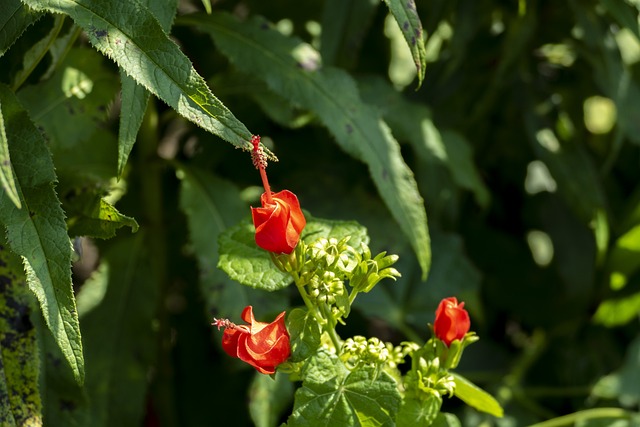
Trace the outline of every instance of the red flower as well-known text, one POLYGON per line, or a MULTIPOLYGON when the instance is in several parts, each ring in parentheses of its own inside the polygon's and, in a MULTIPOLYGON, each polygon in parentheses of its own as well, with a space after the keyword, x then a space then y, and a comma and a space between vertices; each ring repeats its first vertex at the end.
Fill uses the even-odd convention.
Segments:
POLYGON ((299 202, 295 194, 287 190, 284 190, 268 196, 266 192, 262 194, 261 199, 262 208, 251 208, 253 221, 256 230, 255 239, 258 246, 270 252, 290 254, 296 247, 300 238, 300 235, 306 224, 305 218, 301 210, 299 202))
POLYGON ((464 308, 464 302, 459 303, 455 297, 450 297, 442 300, 437 308, 434 326, 435 335, 448 346, 455 340, 462 340, 470 328, 470 319, 468 313, 464 308))
POLYGON ((236 325, 225 319, 214 319, 213 325, 220 327, 225 327, 222 343, 222 347, 226 353, 247 363, 263 374, 275 374, 275 368, 290 356, 290 338, 284 322, 285 312, 280 313, 273 322, 267 323, 256 321, 253 315, 252 306, 247 306, 243 311, 241 317, 249 325, 236 325))

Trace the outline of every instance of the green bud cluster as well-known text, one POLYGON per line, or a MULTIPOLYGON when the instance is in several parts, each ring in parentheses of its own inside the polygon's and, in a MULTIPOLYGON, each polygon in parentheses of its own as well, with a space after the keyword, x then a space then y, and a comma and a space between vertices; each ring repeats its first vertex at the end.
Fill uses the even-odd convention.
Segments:
POLYGON ((355 292, 368 292, 379 282, 385 278, 390 278, 394 280, 402 275, 396 269, 391 267, 398 259, 398 255, 386 255, 386 252, 382 252, 371 259, 371 252, 367 245, 363 243, 361 246, 361 252, 357 257, 357 265, 350 280, 350 284, 355 292))
POLYGON ((332 271, 325 271, 312 276, 308 284, 308 293, 311 298, 321 303, 327 303, 332 305, 336 303, 337 299, 347 294, 343 280, 332 271))
POLYGON ((411 353, 418 348, 417 344, 409 342, 404 342, 398 346, 394 346, 390 343, 382 341, 375 337, 367 339, 361 335, 346 339, 340 351, 340 358, 348 369, 352 370, 362 366, 369 366, 379 368, 390 368, 395 369, 398 365, 403 363, 406 355, 411 353))
POLYGON ((412 353, 412 368, 405 377, 404 384, 407 393, 418 399, 430 399, 434 396, 441 397, 445 395, 453 396, 455 388, 455 383, 454 378, 449 372, 446 366, 443 366, 440 359, 435 353, 433 345, 427 343, 424 347, 412 353))

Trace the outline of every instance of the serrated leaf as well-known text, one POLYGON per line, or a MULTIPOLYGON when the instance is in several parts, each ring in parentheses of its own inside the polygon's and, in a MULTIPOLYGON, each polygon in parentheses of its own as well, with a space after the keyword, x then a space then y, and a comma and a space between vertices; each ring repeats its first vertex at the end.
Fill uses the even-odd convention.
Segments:
POLYGON ((241 200, 239 190, 231 183, 215 176, 208 171, 179 164, 179 176, 181 180, 180 199, 180 207, 186 213, 190 240, 197 258, 200 274, 200 288, 205 299, 208 313, 213 316, 236 318, 247 305, 259 306, 267 311, 278 313, 286 308, 285 296, 279 293, 268 293, 243 286, 232 280, 222 271, 217 268, 218 260, 218 236, 249 211, 249 207, 241 200))
POLYGON ((189 60, 165 33, 153 14, 138 2, 128 2, 118 3, 95 0, 25 0, 25 3, 37 9, 69 15, 86 33, 93 46, 105 55, 111 58, 130 76, 152 93, 164 101, 184 117, 239 148, 250 149, 251 133, 212 93, 202 78, 195 70, 189 60))
MULTIPOLYGON (((137 84, 135 80, 127 75, 124 71, 120 71, 121 89, 121 112, 119 122, 118 145, 118 155, 117 176, 121 178, 129 155, 136 140, 137 134, 141 125, 149 98, 150 94, 145 88, 137 84)), ((156 17, 164 30, 168 35, 177 9, 177 0, 171 0, 171 2, 161 2, 145 0, 140 3, 147 7, 152 14, 156 17)))
POLYGON ((314 316, 310 314, 308 310, 299 308, 295 308, 288 313, 287 318, 287 329, 290 335, 291 349, 291 355, 288 360, 291 362, 299 362, 308 358, 317 350, 321 343, 321 330, 314 316))
POLYGON ((83 304, 84 311, 80 313, 85 346, 87 373, 86 386, 91 403, 90 412, 91 426, 137 425, 141 423, 144 415, 148 375, 156 356, 156 340, 153 324, 155 316, 159 286, 156 272, 152 270, 149 258, 148 237, 144 232, 135 235, 123 237, 113 241, 101 255, 102 264, 98 275, 86 281, 81 292, 91 292, 93 287, 106 288, 106 292, 97 304, 83 304))
POLYGON ((32 426, 42 425, 42 406, 39 388, 39 380, 40 362, 35 329, 29 318, 33 305, 33 297, 26 286, 24 272, 19 257, 11 253, 0 237, 0 307, 0 424, 5 425, 32 426))
POLYGON ((286 375, 276 373, 274 379, 273 377, 256 373, 249 389, 249 409, 252 420, 256 427, 274 427, 279 425, 279 420, 284 409, 288 409, 294 391, 292 383, 286 375))
POLYGON ((84 367, 81 338, 71 279, 71 248, 61 207, 53 187, 56 177, 50 154, 43 139, 16 98, 5 85, 0 85, 0 102, 2 102, 10 153, 16 176, 16 183, 23 207, 19 209, 5 196, 0 196, 0 222, 6 227, 7 241, 12 251, 23 257, 29 287, 38 299, 46 322, 71 367, 78 382, 82 383, 84 379, 84 367))
POLYGON ((331 132, 340 146, 351 155, 365 162, 382 198, 412 245, 420 264, 425 279, 429 268, 431 256, 429 237, 425 208, 412 173, 403 160, 398 143, 393 138, 387 126, 373 108, 361 102, 356 85, 348 74, 338 69, 320 66, 318 53, 310 46, 294 38, 287 38, 257 17, 244 23, 238 22, 233 16, 223 13, 212 15, 190 15, 181 18, 179 22, 192 25, 210 34, 218 47, 243 72, 255 74, 266 82, 272 90, 296 104, 317 114, 321 121, 331 132))
POLYGON ((0 4, 0 58, 5 53, 28 27, 38 20, 42 14, 31 10, 19 0, 3 0, 0 4))
POLYGON ((297 390, 295 395, 293 412, 288 421, 290 427, 314 425, 319 426, 395 426, 394 422, 401 398, 395 381, 385 372, 381 372, 377 377, 373 369, 364 368, 349 372, 336 356, 322 350, 305 365, 303 385, 297 390))
MULTIPOLYGON (((234 280, 251 287, 271 291, 282 289, 292 283, 293 279, 288 273, 283 273, 274 266, 269 253, 256 245, 255 240, 255 228, 250 218, 246 218, 236 225, 225 230, 219 237, 219 250, 220 256, 218 266, 234 280)), ((361 243, 369 243, 366 228, 353 221, 337 221, 314 218, 305 212, 307 223, 300 238, 309 244, 321 238, 334 238, 338 241, 350 235, 349 245, 358 248, 361 243)))
POLYGON ((10 156, 3 115, 2 110, 2 105, 0 102, 0 181, 2 182, 2 186, 5 192, 18 209, 22 207, 19 196, 17 192, 16 185, 14 180, 13 171, 11 164, 10 156))
POLYGON ((416 5, 414 0, 384 0, 401 30, 411 52, 417 70, 418 80, 418 88, 420 87, 424 78, 426 66, 426 50, 421 22, 417 12, 416 5))
POLYGON ((104 239, 108 239, 116 235, 116 230, 122 227, 130 227, 132 232, 136 232, 139 227, 135 219, 121 214, 116 208, 107 202, 98 195, 86 192, 75 197, 71 200, 66 200, 66 212, 69 217, 67 221, 69 229, 69 236, 86 236, 104 239))
POLYGON ((454 390, 454 394, 468 405, 480 411, 485 412, 496 417, 502 417, 504 412, 501 406, 495 398, 485 391, 478 387, 467 379, 454 372, 450 372, 454 379, 456 386, 454 390))

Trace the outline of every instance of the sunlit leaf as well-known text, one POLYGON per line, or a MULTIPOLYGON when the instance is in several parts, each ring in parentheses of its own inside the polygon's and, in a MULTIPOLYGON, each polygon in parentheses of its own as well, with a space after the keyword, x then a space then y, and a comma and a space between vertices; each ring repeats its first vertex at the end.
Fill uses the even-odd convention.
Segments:
POLYGON ((470 406, 478 410, 492 415, 498 417, 502 417, 504 413, 503 409, 496 399, 488 393, 457 373, 451 372, 454 378, 455 384, 454 395, 470 406))
POLYGON ((373 369, 364 368, 349 373, 337 356, 321 351, 312 358, 305 369, 305 378, 301 387, 296 391, 293 412, 288 421, 289 427, 306 426, 311 424, 325 426, 343 425, 356 426, 393 426, 395 418, 400 402, 400 397, 396 383, 386 372, 382 372, 376 377, 373 369))
POLYGON ((421 21, 417 13, 416 5, 414 0, 384 0, 400 28, 410 50, 418 73, 418 87, 420 87, 424 78, 426 66, 426 51, 421 21))
POLYGON ((38 299, 47 325, 53 334, 65 357, 71 366, 77 382, 82 383, 84 379, 84 365, 80 332, 71 280, 71 247, 66 230, 64 215, 54 189, 56 177, 50 154, 42 137, 7 86, 0 85, 0 101, 2 105, 12 162, 16 176, 16 183, 23 207, 19 210, 8 197, 0 197, 0 222, 6 227, 8 244, 12 251, 23 257, 29 287, 38 299))
POLYGON ((283 410, 288 409, 294 391, 293 384, 286 375, 276 374, 275 379, 268 376, 256 373, 253 381, 249 389, 249 410, 256 427, 274 427, 280 425, 279 420, 282 414, 283 410))
POLYGON ((76 23, 83 28, 92 44, 101 52, 112 59, 130 76, 152 93, 164 101, 187 119, 240 148, 250 149, 251 134, 241 122, 213 95, 200 75, 196 72, 188 58, 181 52, 176 44, 170 40, 153 14, 138 2, 115 3, 96 0, 25 0, 25 3, 37 9, 69 15, 76 23))
POLYGON ((39 18, 43 14, 33 11, 19 0, 3 0, 0 4, 0 57, 6 52, 25 30, 39 18))

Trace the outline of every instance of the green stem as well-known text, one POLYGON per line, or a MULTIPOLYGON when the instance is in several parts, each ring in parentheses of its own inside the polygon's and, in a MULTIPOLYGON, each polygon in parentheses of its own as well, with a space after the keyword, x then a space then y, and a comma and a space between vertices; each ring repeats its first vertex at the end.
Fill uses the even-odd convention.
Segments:
POLYGON ((158 129, 158 115, 154 102, 149 102, 138 137, 138 145, 139 151, 137 168, 140 172, 141 188, 141 203, 143 207, 143 225, 148 231, 145 238, 148 248, 154 277, 149 279, 155 281, 158 292, 156 296, 156 312, 158 323, 157 373, 154 382, 154 394, 155 402, 164 422, 163 426, 178 426, 178 417, 176 412, 174 394, 172 385, 174 376, 171 354, 171 326, 169 322, 169 315, 164 305, 169 282, 167 268, 167 244, 166 227, 164 223, 163 186, 164 165, 160 160, 157 153, 157 145, 159 140, 158 129))
POLYGON ((546 421, 531 425, 528 427, 554 427, 571 426, 577 423, 592 419, 611 418, 626 419, 630 419, 632 413, 620 408, 595 408, 593 409, 589 409, 562 416, 546 421))
MULTIPOLYGON (((63 27, 65 19, 65 15, 58 15, 55 19, 53 28, 46 38, 37 43, 34 47, 36 49, 40 48, 39 51, 34 52, 35 56, 26 66, 26 67, 23 71, 16 74, 16 79, 11 89, 15 92, 28 78, 47 53, 63 27)), ((31 51, 26 52, 31 54, 31 51)))
POLYGON ((296 272, 291 272, 294 279, 294 282, 305 304, 305 305, 320 325, 324 327, 327 322, 318 311, 315 305, 311 302, 305 289, 305 283, 303 283, 300 277, 296 272))
POLYGON ((337 321, 333 317, 329 307, 327 304, 323 304, 321 307, 326 319, 328 319, 327 324, 323 328, 330 338, 337 352, 339 351, 342 346, 342 341, 337 334, 335 330, 336 324, 337 326, 337 321))

